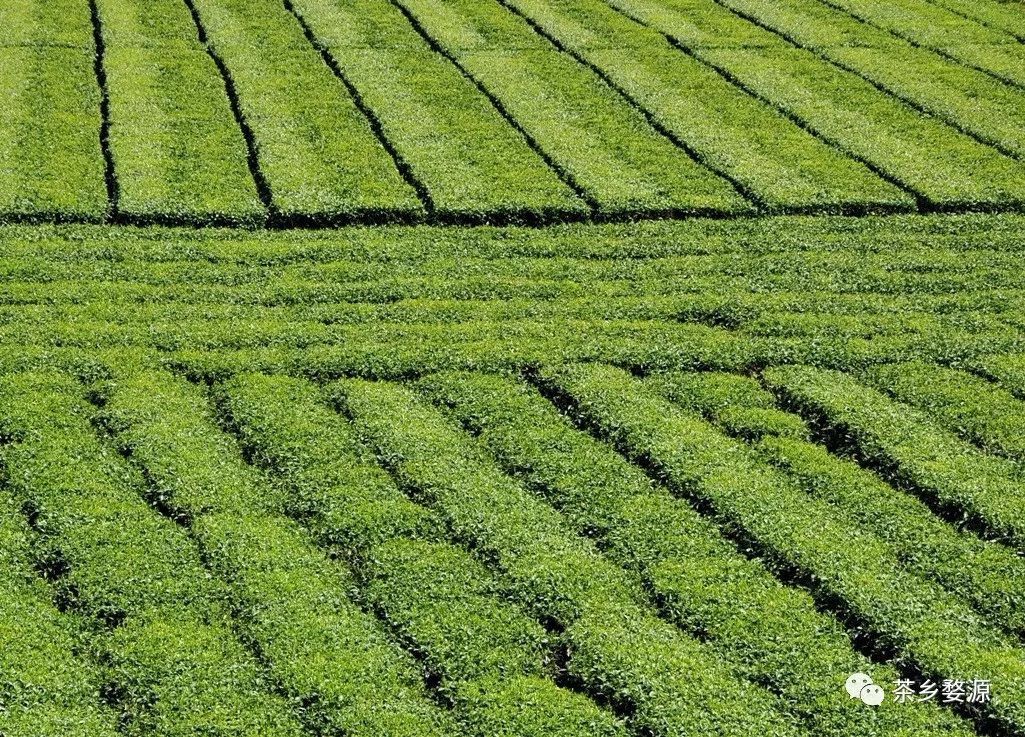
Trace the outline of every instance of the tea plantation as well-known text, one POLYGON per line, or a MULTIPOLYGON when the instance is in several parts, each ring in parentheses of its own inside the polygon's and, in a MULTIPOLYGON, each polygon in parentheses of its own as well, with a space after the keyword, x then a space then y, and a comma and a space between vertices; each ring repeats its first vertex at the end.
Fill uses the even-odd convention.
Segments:
POLYGON ((0 9, 0 737, 1004 737, 1025 734, 1025 7, 1015 0, 26 0, 0 9), (853 673, 882 688, 881 704, 864 691, 853 673))

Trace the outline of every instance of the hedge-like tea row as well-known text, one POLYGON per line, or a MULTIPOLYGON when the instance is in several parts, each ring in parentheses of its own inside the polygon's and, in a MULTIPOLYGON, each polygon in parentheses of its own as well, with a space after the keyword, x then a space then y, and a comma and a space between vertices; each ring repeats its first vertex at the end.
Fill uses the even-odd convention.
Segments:
POLYGON ((0 262, 5 281, 120 280, 158 285, 189 284, 264 286, 269 283, 399 283, 496 278, 521 281, 612 282, 638 290, 704 291, 716 286, 727 293, 756 291, 829 292, 871 300, 915 292, 950 299, 965 291, 1022 290, 1021 257, 1013 239, 1000 231, 1023 227, 1021 217, 966 217, 937 219, 959 233, 975 223, 992 223, 992 242, 973 235, 946 237, 937 232, 918 232, 923 219, 894 218, 894 230, 911 232, 898 238, 887 237, 884 218, 848 218, 847 223, 861 223, 863 229, 844 229, 839 218, 724 220, 716 230, 695 228, 696 221, 637 224, 633 239, 623 229, 597 226, 565 226, 541 231, 526 229, 341 229, 333 240, 315 232, 290 231, 286 234, 239 236, 240 231, 193 231, 178 229, 125 229, 103 238, 103 230, 84 226, 51 230, 12 228, 4 234, 11 247, 0 262), (398 244, 419 233, 436 246, 433 251, 412 240, 406 251, 398 244), (799 227, 821 221, 832 224, 832 228, 799 227), (588 232, 597 242, 587 245, 588 232), (166 243, 183 244, 171 250, 166 243))
MULTIPOLYGON (((862 258, 891 254, 893 268, 898 270, 903 256, 913 256, 912 263, 953 263, 955 254, 961 256, 963 277, 972 278, 976 259, 1000 254, 1013 258, 1020 253, 1022 214, 964 214, 937 218, 918 215, 865 216, 857 218, 826 216, 810 218, 774 217, 722 220, 702 218, 668 221, 553 226, 541 232, 528 228, 485 229, 426 226, 383 228, 342 228, 329 231, 295 229, 288 232, 151 228, 123 228, 115 232, 96 226, 68 226, 64 228, 9 227, 4 230, 6 257, 32 258, 51 265, 102 262, 123 264, 183 262, 210 268, 232 265, 265 269, 304 264, 313 265, 348 260, 366 266, 420 264, 426 267, 439 260, 473 257, 500 265, 510 258, 616 260, 620 265, 634 261, 678 257, 727 257, 739 263, 759 263, 766 256, 784 257, 813 253, 822 261, 856 253, 862 258)), ((851 269, 845 276, 864 277, 863 269, 851 269)))
POLYGON ((306 522, 325 541, 346 551, 347 557, 358 562, 363 595, 418 653, 448 699, 455 704, 457 717, 472 733, 516 735, 622 735, 616 721, 583 696, 558 687, 549 679, 556 667, 550 652, 555 644, 539 625, 500 597, 500 591, 484 567, 459 548, 439 540, 442 526, 432 513, 409 501, 360 446, 345 420, 322 404, 319 389, 302 380, 241 375, 219 388, 220 401, 248 451, 282 480, 287 487, 290 513, 306 522))
MULTIPOLYGON (((895 96, 1012 155, 1025 155, 1025 93, 987 75, 896 38, 828 5, 797 0, 780 3, 766 3, 761 0, 723 0, 724 4, 770 28, 796 43, 881 87, 895 96)), ((975 25, 962 18, 956 18, 958 29, 975 25)))
POLYGON ((126 219, 138 223, 180 222, 204 225, 254 226, 262 223, 266 214, 249 170, 245 140, 234 119, 218 68, 199 44, 172 42, 153 47, 131 47, 108 42, 104 59, 110 98, 110 148, 118 184, 118 213, 126 219))
POLYGON ((982 24, 1009 34, 1021 41, 1025 40, 1025 21, 1012 3, 1008 3, 1001 0, 983 0, 969 3, 962 0, 931 0, 934 4, 939 5, 953 11, 963 17, 973 18, 982 24))
POLYGON ((1006 390, 990 382, 966 372, 921 362, 907 364, 892 364, 879 366, 866 373, 865 377, 875 386, 885 391, 896 399, 925 411, 947 429, 979 445, 985 450, 1019 460, 1025 460, 1025 404, 1006 390))
POLYGON ((586 67, 546 42, 537 43, 538 38, 528 24, 492 0, 486 2, 450 4, 443 8, 421 3, 405 4, 427 35, 479 82, 557 168, 571 180, 597 208, 599 215, 664 214, 703 212, 749 212, 752 206, 728 183, 694 161, 684 151, 650 127, 644 116, 586 67))
POLYGON ((263 223, 266 214, 247 164, 247 144, 236 122, 220 71, 199 41, 200 35, 185 3, 168 0, 97 0, 97 14, 104 43, 104 66, 109 102, 109 144, 117 185, 119 214, 129 221, 144 223, 174 222, 252 226, 263 223))
POLYGON ((666 614, 685 628, 699 632, 727 664, 781 695, 788 707, 805 720, 814 734, 855 735, 917 730, 934 734, 968 734, 968 726, 932 707, 910 709, 891 703, 869 715, 838 688, 838 673, 872 672, 877 682, 893 682, 898 676, 895 669, 875 667, 852 650, 849 640, 835 620, 817 611, 812 598, 798 589, 782 586, 760 565, 741 556, 708 521, 649 482, 644 473, 589 436, 578 431, 534 390, 507 379, 467 374, 449 374, 425 378, 417 385, 473 431, 507 471, 513 472, 560 509, 580 530, 594 533, 610 558, 641 575, 666 614))
POLYGON ((460 54, 459 61, 471 72, 535 141, 543 152, 596 204, 599 216, 659 215, 670 216, 700 213, 742 214, 755 211, 730 183, 697 163, 687 153, 650 127, 644 116, 589 70, 568 55, 552 50, 526 51, 488 50, 460 54))
POLYGON ((717 372, 675 373, 654 375, 647 382, 648 386, 678 404, 701 414, 730 435, 752 440, 768 435, 806 439, 809 434, 808 426, 798 417, 778 409, 773 396, 762 387, 756 379, 735 374, 717 372))
POLYGON ((679 735, 708 730, 736 735, 799 734, 801 730, 781 713, 775 699, 731 673, 708 648, 655 617, 644 604, 637 580, 602 557, 590 542, 574 534, 564 518, 505 475, 442 415, 418 402, 408 389, 390 384, 345 380, 331 385, 333 399, 352 416, 358 433, 370 443, 404 490, 442 516, 451 531, 499 573, 500 583, 514 599, 537 616, 560 626, 569 651, 565 668, 571 678, 631 712, 633 725, 656 735, 679 735))
POLYGON ((2 449, 2 457, 12 494, 24 508, 33 510, 35 527, 40 531, 39 560, 55 574, 58 599, 88 617, 99 631, 92 642, 104 663, 114 704, 127 728, 141 733, 166 736, 259 734, 271 737, 298 737, 300 729, 290 716, 286 702, 268 692, 256 661, 236 638, 218 600, 222 590, 211 581, 194 546, 175 524, 154 514, 141 497, 143 482, 116 453, 98 440, 88 421, 93 408, 80 398, 81 386, 72 379, 52 373, 6 376, 0 383, 0 432, 16 441, 2 449))
POLYGON ((267 189, 273 214, 287 223, 320 224, 368 218, 415 220, 424 212, 413 188, 405 180, 342 80, 337 79, 305 37, 301 26, 280 1, 241 2, 237 0, 195 0, 195 7, 209 43, 223 63, 236 94, 240 115, 252 134, 259 170, 267 189))
POLYGON ((746 446, 727 437, 696 415, 648 391, 641 382, 617 368, 581 365, 546 371, 543 375, 575 401, 575 410, 632 458, 647 465, 675 491, 706 504, 720 525, 743 539, 770 562, 806 581, 825 604, 840 611, 855 630, 868 633, 888 654, 910 664, 934 680, 982 678, 1005 684, 991 702, 969 707, 1013 732, 1025 726, 1025 703, 1020 696, 1025 677, 1023 649, 969 608, 964 601, 904 569, 894 549, 879 537, 849 522, 835 507, 802 492, 788 477, 764 465, 746 446))
POLYGON ((1020 399, 1025 397, 1025 353, 1013 353, 1002 355, 996 354, 979 356, 974 360, 966 362, 966 366, 982 375, 998 381, 1000 385, 1020 399))
POLYGON ((1025 485, 1021 482, 1017 466, 1011 461, 986 454, 946 430, 928 414, 864 386, 846 374, 797 366, 773 368, 765 371, 764 377, 768 384, 801 412, 817 420, 823 431, 854 447, 867 459, 900 484, 906 484, 955 516, 969 519, 988 534, 1020 547, 1025 544, 1025 485))
MULTIPOLYGON (((0 224, 12 220, 78 220, 101 222, 107 215, 109 206, 104 178, 105 163, 99 139, 101 97, 93 66, 94 48, 91 42, 80 47, 64 48, 57 46, 0 46, 0 114, 0 224), (54 156, 54 147, 59 147, 60 156, 54 156)), ((74 28, 72 8, 68 18, 69 28, 74 28)))
POLYGON ((900 5, 896 12, 886 10, 874 3, 863 0, 841 0, 832 4, 863 20, 920 46, 936 50, 941 54, 991 74, 1013 85, 1025 86, 1025 70, 1022 66, 1023 56, 1016 42, 1025 34, 1025 24, 1012 11, 993 2, 967 3, 948 0, 915 0, 900 5), (972 21, 974 15, 980 22, 972 21))
POLYGON ((764 211, 830 211, 911 208, 913 200, 857 162, 833 150, 759 100, 753 98, 698 61, 668 46, 664 36, 635 22, 598 0, 578 0, 539 4, 530 0, 512 0, 512 5, 578 58, 597 69, 667 130, 690 148, 704 164, 735 179, 764 211))
POLYGON ((485 95, 447 59, 431 50, 399 9, 387 0, 370 0, 354 8, 335 8, 308 0, 295 0, 296 12, 310 28, 316 43, 324 48, 378 121, 383 134, 408 167, 412 176, 424 187, 437 217, 458 221, 534 221, 587 215, 589 208, 508 123, 485 95))
POLYGON ((695 53, 768 101, 778 105, 824 139, 864 161, 919 195, 929 207, 945 209, 1017 207, 1025 200, 1025 166, 937 120, 920 113, 853 74, 833 66, 805 50, 796 48, 744 49, 699 48, 695 53))
POLYGON ((839 459, 820 446, 798 440, 774 437, 764 439, 754 447, 757 453, 798 480, 805 491, 834 505, 846 515, 888 542, 897 552, 906 566, 936 580, 949 590, 963 597, 1001 626, 1018 633, 1025 633, 1025 561, 1002 544, 983 541, 971 533, 956 530, 936 517, 927 506, 912 495, 896 491, 873 474, 848 461, 839 459))
POLYGON ((182 46, 201 49, 198 32, 189 11, 189 6, 181 0, 151 0, 144 2, 137 0, 96 0, 96 12, 103 40, 109 48, 130 49, 152 48, 158 52, 163 45, 182 46))
POLYGON ((231 439, 215 427, 200 390, 166 374, 141 374, 117 380, 104 409, 104 420, 145 473, 156 503, 188 522, 202 552, 217 575, 228 584, 228 597, 247 637, 253 641, 273 678, 295 703, 307 704, 306 722, 310 728, 339 730, 351 735, 442 735, 454 733, 446 715, 428 700, 414 662, 395 649, 377 623, 350 600, 346 589, 353 586, 347 571, 329 560, 295 525, 275 512, 277 496, 243 460, 231 439))
POLYGON ((91 21, 89 0, 25 0, 21 2, 5 4, 0 11, 0 47, 33 46, 62 46, 93 50, 93 29, 91 21))
POLYGON ((433 543, 397 538, 372 549, 365 572, 368 578, 366 595, 422 654, 429 670, 442 676, 442 687, 456 703, 470 732, 481 734, 499 733, 527 737, 538 734, 623 737, 627 734, 611 715, 602 712, 585 696, 558 687, 548 677, 555 667, 551 660, 549 636, 541 626, 515 606, 498 600, 499 590, 484 567, 463 550, 446 543, 433 543))
POLYGON ((962 596, 1004 628, 1025 633, 1025 564, 1002 544, 984 542, 970 533, 957 531, 936 517, 927 506, 910 494, 896 491, 875 475, 846 460, 835 457, 824 448, 807 441, 808 428, 799 417, 774 408, 774 397, 753 378, 715 373, 675 374, 650 377, 646 384, 678 404, 700 412, 729 435, 762 440, 753 446, 758 455, 798 480, 806 493, 829 502, 858 524, 880 536, 897 551, 905 565, 939 581, 945 588, 962 596))
POLYGON ((112 737, 116 734, 114 714, 99 703, 100 679, 97 664, 78 654, 83 634, 76 620, 58 612, 50 600, 49 593, 33 568, 30 533, 13 500, 5 491, 0 491, 0 674, 0 733, 12 737, 32 734, 74 737, 112 737))
POLYGON ((772 33, 749 22, 714 2, 707 0, 609 0, 609 4, 626 15, 648 26, 664 33, 686 48, 706 46, 743 48, 784 46, 785 42, 772 33))

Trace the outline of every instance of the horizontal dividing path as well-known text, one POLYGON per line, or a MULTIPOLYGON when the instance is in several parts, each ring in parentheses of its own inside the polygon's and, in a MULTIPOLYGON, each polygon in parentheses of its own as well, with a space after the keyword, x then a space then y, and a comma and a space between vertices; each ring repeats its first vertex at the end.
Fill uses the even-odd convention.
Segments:
POLYGON ((768 467, 742 444, 725 436, 697 414, 669 402, 625 372, 609 367, 573 366, 543 372, 540 379, 570 402, 570 412, 668 485, 675 493, 695 500, 722 526, 764 559, 809 586, 822 604, 844 619, 850 627, 865 634, 864 646, 886 660, 897 658, 932 681, 980 678, 1004 684, 1001 696, 984 703, 965 703, 962 710, 978 719, 981 727, 1013 733, 1022 729, 1025 706, 1020 696, 1025 670, 1022 647, 958 597, 903 568, 894 549, 873 532, 853 526, 830 505, 803 492, 783 474, 768 467))
POLYGON ((764 212, 856 212, 911 208, 914 200, 855 161, 826 145, 764 103, 749 95, 702 62, 671 47, 664 35, 626 17, 600 0, 563 0, 543 4, 532 0, 508 0, 507 5, 528 20, 539 32, 599 74, 642 111, 651 122, 707 166, 729 178, 764 212))
POLYGON ((439 514, 453 534, 492 569, 509 596, 560 631, 567 647, 566 676, 629 714, 633 728, 655 735, 679 735, 697 730, 746 735, 803 733, 772 696, 732 673, 709 648, 654 615, 635 578, 605 559, 590 541, 575 534, 564 518, 494 466, 452 422, 417 400, 411 391, 396 385, 349 380, 330 386, 335 400, 353 420, 359 436, 368 442, 404 491, 439 514), (402 424, 392 422, 397 415, 405 418, 402 424))
POLYGON ((382 142, 344 80, 337 77, 306 38, 303 27, 280 0, 263 0, 247 3, 236 0, 188 0, 201 35, 222 68, 250 148, 252 165, 272 215, 272 226, 329 226, 347 222, 415 221, 423 216, 423 207, 413 186, 404 179, 386 143, 382 142))
POLYGON ((104 151, 101 146, 102 92, 96 76, 96 50, 90 3, 86 0, 31 0, 0 9, 0 97, 4 101, 0 109, 0 221, 51 221, 102 222, 108 214, 104 151))
POLYGON ((2 450, 5 473, 10 491, 40 533, 40 556, 54 580, 58 602, 80 614, 96 631, 90 645, 103 661, 107 699, 126 730, 149 735, 180 735, 201 732, 211 735, 261 734, 270 737, 297 737, 301 732, 285 700, 269 692, 259 666, 235 635, 220 601, 222 591, 209 577, 195 548, 176 524, 155 514, 143 500, 144 480, 98 438, 89 420, 93 409, 80 397, 84 389, 75 379, 56 373, 5 375, 0 383, 0 432, 14 441, 2 450))
POLYGON ((786 113, 789 117, 819 137, 871 167, 877 173, 915 193, 925 210, 1017 208, 1025 197, 1022 174, 1025 166, 934 118, 926 116, 863 79, 737 15, 713 0, 703 0, 686 12, 653 0, 609 0, 612 6, 666 34, 682 48, 712 66, 736 84, 786 113))
POLYGON ((240 374, 218 389, 219 403, 248 454, 280 480, 288 491, 284 507, 326 544, 342 549, 357 570, 361 594, 419 656, 464 729, 474 734, 541 735, 624 737, 620 721, 583 695, 557 685, 552 679, 558 676, 558 640, 507 598, 485 567, 464 550, 444 540, 444 525, 436 515, 406 498, 360 444, 348 423, 324 404, 318 387, 303 380, 240 374))
POLYGON ((550 163, 568 179, 597 209, 598 217, 637 214, 735 213, 750 211, 750 206, 730 183, 712 174, 650 126, 642 115, 584 65, 537 36, 528 24, 495 1, 453 4, 407 3, 397 0, 427 40, 475 81, 550 163))
POLYGON ((166 373, 140 373, 123 376, 105 398, 101 420, 146 476, 153 505, 186 526, 212 572, 227 585, 227 595, 239 629, 254 646, 274 683, 295 704, 302 704, 303 720, 310 733, 331 730, 349 735, 431 737, 455 734, 455 725, 446 712, 428 698, 415 662, 392 644, 378 623, 350 599, 351 574, 316 547, 300 528, 277 511, 279 494, 246 464, 232 439, 218 429, 201 390, 166 373))
POLYGON ((796 479, 806 492, 835 506, 838 512, 858 525, 878 535, 893 547, 904 565, 935 580, 949 590, 961 596, 1003 628, 1020 636, 1025 633, 1025 561, 1006 545, 984 541, 976 535, 948 523, 908 490, 896 489, 850 459, 832 455, 826 446, 810 442, 811 430, 799 416, 777 409, 775 397, 753 378, 732 374, 706 372, 653 375, 646 383, 669 400, 700 413, 725 433, 751 441, 757 454, 796 479))
POLYGON ((989 537, 1003 541, 1021 550, 1025 545, 1025 485, 1021 480, 1018 466, 1012 461, 987 454, 958 438, 926 413, 911 406, 892 400, 875 390, 860 384, 853 377, 837 372, 797 366, 766 369, 764 376, 768 384, 796 409, 814 419, 824 431, 835 437, 834 442, 845 442, 897 482, 907 485, 953 518, 962 519, 989 537))
POLYGON ((782 584, 757 562, 745 558, 688 504, 674 499, 606 445, 577 430, 537 390, 513 380, 463 373, 427 377, 416 386, 452 414, 478 438, 503 467, 561 510, 578 530, 594 537, 608 557, 641 576, 664 616, 703 638, 725 662, 750 679, 769 688, 817 735, 858 735, 920 730, 933 734, 971 734, 971 727, 930 704, 908 709, 891 702, 869 715, 838 686, 838 673, 871 672, 878 682, 891 683, 901 676, 895 669, 877 667, 853 650, 847 635, 833 618, 818 611, 812 598, 803 590, 782 584))
POLYGON ((791 0, 781 3, 766 3, 759 0, 721 0, 724 5, 826 59, 854 73, 926 114, 933 115, 978 140, 1016 158, 1025 157, 1025 89, 1017 89, 977 71, 861 22, 847 13, 817 1, 791 0))
POLYGON ((100 702, 100 670, 96 662, 82 657, 79 647, 85 633, 76 618, 59 612, 51 599, 52 593, 39 577, 37 567, 40 562, 33 547, 34 538, 14 499, 5 488, 0 493, 0 670, 4 675, 4 684, 0 688, 0 733, 7 735, 66 735, 70 737, 115 737, 115 712, 100 702))
POLYGON ((180 0, 161 0, 155 3, 138 0, 95 0, 103 42, 109 122, 109 145, 117 191, 118 221, 136 223, 180 223, 252 226, 262 223, 267 215, 248 167, 246 143, 234 117, 225 85, 217 66, 201 43, 186 5, 180 0))

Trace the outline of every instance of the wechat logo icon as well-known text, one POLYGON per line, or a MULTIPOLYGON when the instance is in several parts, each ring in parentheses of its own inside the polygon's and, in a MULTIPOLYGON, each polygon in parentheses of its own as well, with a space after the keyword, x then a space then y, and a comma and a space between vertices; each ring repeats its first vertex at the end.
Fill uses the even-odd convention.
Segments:
POLYGON ((884 690, 879 686, 874 684, 870 676, 866 674, 858 672, 850 675, 846 681, 845 686, 847 692, 852 699, 859 699, 864 703, 870 706, 878 706, 884 701, 884 690))

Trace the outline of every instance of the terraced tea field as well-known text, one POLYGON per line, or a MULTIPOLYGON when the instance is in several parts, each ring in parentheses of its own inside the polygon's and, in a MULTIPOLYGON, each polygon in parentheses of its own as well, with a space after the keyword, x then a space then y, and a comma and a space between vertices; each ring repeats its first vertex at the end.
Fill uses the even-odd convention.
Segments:
POLYGON ((0 737, 1009 737, 1025 731, 1025 7, 1009 0, 31 0, 0 2, 0 737))

